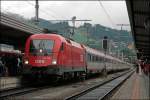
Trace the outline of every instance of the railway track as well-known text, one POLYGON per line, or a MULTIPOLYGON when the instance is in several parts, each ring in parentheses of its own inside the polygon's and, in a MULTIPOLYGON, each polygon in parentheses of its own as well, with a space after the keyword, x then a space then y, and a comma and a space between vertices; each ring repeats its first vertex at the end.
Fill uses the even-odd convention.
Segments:
POLYGON ((57 83, 53 82, 55 83, 48 83, 50 84, 45 83, 41 84, 37 83, 39 84, 34 84, 27 86, 19 86, 14 88, 8 89, 0 90, 0 100, 4 98, 9 98, 14 96, 14 97, 18 95, 21 95, 34 92, 35 91, 49 88, 54 87, 58 86, 57 85, 59 86, 60 85, 68 84, 72 82, 67 83, 65 82, 58 84, 60 83, 57 83))
POLYGON ((94 86, 80 92, 80 93, 74 94, 71 96, 64 99, 66 100, 105 100, 109 99, 109 98, 117 88, 121 86, 121 83, 122 85, 124 81, 132 75, 134 71, 131 71, 127 72, 116 77, 114 77, 114 78, 99 84, 97 84, 94 86))
POLYGON ((29 88, 25 87, 19 87, 15 88, 2 91, 0 91, 1 92, 0 95, 0 99, 5 98, 19 94, 19 95, 22 94, 23 94, 37 90, 37 88, 33 88, 27 87, 29 88))
MULTIPOLYGON (((47 86, 49 85, 43 86, 43 85, 39 87, 40 86, 36 87, 20 87, 16 88, 3 91, 0 91, 1 92, 0 95, 0 99, 3 98, 7 98, 11 97, 20 96, 26 94, 34 92, 32 93, 36 92, 35 91, 49 88, 54 87, 52 88, 57 87, 56 83, 55 86, 51 85, 47 86)), ((69 85, 68 81, 67 83, 61 83, 57 85, 60 86, 62 85, 63 86, 68 84, 69 85)), ((117 75, 117 77, 118 77, 122 75, 123 74, 121 74, 117 73, 116 73, 114 77, 115 79, 117 75)), ((129 72, 127 72, 127 71, 125 72, 122 73, 124 74, 129 72)), ((104 82, 103 84, 107 83, 108 82, 104 82)), ((66 100, 71 100, 69 99, 70 97, 66 100)), ((72 83, 73 82, 69 83, 72 84, 72 83)))
POLYGON ((49 88, 53 86, 49 86, 47 85, 45 86, 41 85, 43 86, 38 86, 40 84, 34 84, 37 85, 37 86, 31 86, 33 87, 29 86, 22 86, 10 89, 7 89, 0 91, 0 99, 3 98, 7 98, 19 95, 23 95, 24 94, 33 92, 39 90, 49 88))

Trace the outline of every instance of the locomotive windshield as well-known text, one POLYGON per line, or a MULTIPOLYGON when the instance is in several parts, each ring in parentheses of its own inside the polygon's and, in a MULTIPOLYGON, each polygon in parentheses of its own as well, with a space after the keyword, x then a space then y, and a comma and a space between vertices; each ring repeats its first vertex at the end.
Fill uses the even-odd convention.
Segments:
POLYGON ((35 39, 37 40, 31 40, 30 45, 30 53, 33 55, 39 56, 43 56, 50 55, 52 52, 54 41, 50 40, 43 40, 45 39, 41 40, 43 39, 39 40, 35 39))

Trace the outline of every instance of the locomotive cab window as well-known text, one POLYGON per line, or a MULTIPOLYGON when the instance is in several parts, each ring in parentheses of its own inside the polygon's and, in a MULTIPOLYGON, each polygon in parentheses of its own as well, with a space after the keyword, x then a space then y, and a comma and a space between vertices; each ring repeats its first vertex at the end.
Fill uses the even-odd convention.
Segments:
POLYGON ((52 40, 38 39, 40 40, 36 39, 35 40, 31 40, 30 45, 30 53, 34 55, 46 55, 44 56, 51 54, 52 52, 53 47, 54 43, 54 41, 52 40))

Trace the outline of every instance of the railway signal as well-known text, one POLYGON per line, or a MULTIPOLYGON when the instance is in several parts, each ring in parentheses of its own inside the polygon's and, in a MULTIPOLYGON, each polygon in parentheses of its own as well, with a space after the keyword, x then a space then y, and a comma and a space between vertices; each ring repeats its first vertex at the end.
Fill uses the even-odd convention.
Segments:
POLYGON ((106 64, 106 60, 105 57, 106 59, 106 54, 108 47, 108 37, 106 36, 104 36, 104 38, 102 42, 102 44, 104 51, 105 55, 104 60, 104 69, 103 73, 106 78, 107 74, 107 69, 106 66, 107 68, 106 64))
POLYGON ((117 24, 117 26, 121 26, 121 31, 122 29, 122 27, 125 26, 129 26, 131 24, 117 24))
POLYGON ((103 43, 102 41, 103 45, 103 48, 105 52, 107 51, 108 43, 108 42, 107 38, 108 40, 107 36, 104 36, 103 43))

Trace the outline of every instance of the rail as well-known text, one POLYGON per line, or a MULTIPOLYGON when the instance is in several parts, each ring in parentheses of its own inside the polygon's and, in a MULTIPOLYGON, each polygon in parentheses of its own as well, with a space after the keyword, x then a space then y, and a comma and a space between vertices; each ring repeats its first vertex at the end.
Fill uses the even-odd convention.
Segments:
POLYGON ((104 82, 96 85, 80 92, 81 93, 78 93, 66 98, 65 100, 103 100, 109 97, 107 96, 109 95, 118 87, 130 76, 132 75, 134 71, 129 70, 131 71, 125 73, 121 75, 119 75, 119 76, 104 82))

